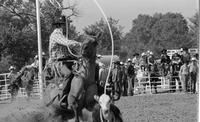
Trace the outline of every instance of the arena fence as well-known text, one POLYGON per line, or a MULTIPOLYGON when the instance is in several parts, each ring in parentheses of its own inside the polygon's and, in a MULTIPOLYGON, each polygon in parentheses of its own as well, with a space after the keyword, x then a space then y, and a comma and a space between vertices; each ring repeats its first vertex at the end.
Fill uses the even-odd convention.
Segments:
MULTIPOLYGON (((173 90, 174 92, 178 91, 182 91, 183 90, 182 85, 182 83, 178 76, 170 77, 166 76, 164 77, 150 77, 149 76, 140 78, 142 80, 136 80, 134 83, 134 87, 133 89, 134 93, 139 94, 148 93, 153 94, 151 93, 155 93, 155 88, 158 90, 156 91, 161 93, 164 92, 168 92, 173 90), (152 80, 154 78, 158 79, 154 82, 150 82, 150 78, 152 80)), ((190 81, 191 80, 188 80, 187 87, 188 91, 191 91, 192 85, 190 81)), ((198 92, 198 81, 196 84, 196 92, 198 92)))
MULTIPOLYGON (((156 87, 157 91, 160 92, 167 92, 173 89, 176 91, 181 91, 182 89, 182 84, 178 77, 152 77, 146 76, 148 77, 142 77, 141 80, 142 78, 141 82, 139 82, 135 80, 134 84, 134 88, 133 89, 134 93, 139 94, 144 94, 142 93, 149 94, 147 93, 151 94, 155 92, 155 88, 153 87, 156 87), (157 78, 157 81, 155 82, 150 82, 150 78, 151 80, 153 78, 157 78), (155 84, 157 85, 154 85, 155 84)), ((7 78, 8 74, 9 73, 3 73, 5 74, 0 74, 0 101, 5 100, 7 100, 11 98, 11 93, 10 95, 9 90, 10 80, 7 78)), ((33 98, 39 98, 40 96, 39 81, 37 80, 35 80, 33 90, 31 96, 33 98)), ((27 97, 27 95, 25 91, 25 88, 20 88, 19 92, 17 97, 27 97)), ((188 82, 189 86, 188 84, 189 91, 191 88, 191 84, 192 83, 188 82)), ((198 84, 197 82, 196 88, 198 91, 198 84)))
MULTIPOLYGON (((4 74, 0 74, 0 101, 5 100, 7 100, 11 98, 11 95, 9 91, 10 89, 9 90, 10 81, 7 76, 8 76, 9 73, 2 73, 4 74)), ((40 96, 39 81, 37 80, 35 80, 32 93, 31 96, 31 97, 35 98, 39 98, 40 96)), ((25 88, 20 88, 19 93, 18 91, 18 96, 16 97, 27 97, 27 95, 25 91, 25 88)))

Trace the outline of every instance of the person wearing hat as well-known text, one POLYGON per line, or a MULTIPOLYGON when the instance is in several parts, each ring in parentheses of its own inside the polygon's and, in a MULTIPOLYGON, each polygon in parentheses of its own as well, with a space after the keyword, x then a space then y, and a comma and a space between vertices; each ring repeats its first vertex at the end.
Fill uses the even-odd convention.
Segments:
POLYGON ((165 76, 170 72, 170 67, 169 66, 171 62, 170 58, 167 54, 167 50, 165 49, 164 49, 160 52, 162 53, 161 56, 161 63, 162 75, 165 76))
POLYGON ((34 62, 30 65, 26 66, 29 67, 33 67, 38 68, 39 64, 39 60, 38 55, 35 55, 34 60, 34 62))
POLYGON ((134 63, 134 68, 137 69, 139 69, 140 65, 140 62, 139 53, 136 53, 132 56, 134 56, 132 60, 133 65, 134 63))
POLYGON ((186 62, 188 66, 189 62, 190 64, 191 58, 189 51, 188 53, 188 48, 182 48, 181 60, 182 62, 186 62))
POLYGON ((147 59, 148 67, 149 72, 150 71, 150 67, 154 65, 155 61, 155 56, 154 58, 153 52, 149 52, 149 55, 147 59))
POLYGON ((196 91, 196 86, 198 71, 198 66, 197 61, 195 57, 192 57, 191 59, 191 63, 189 65, 189 72, 191 84, 191 88, 193 93, 197 92, 196 91))
POLYGON ((182 89, 183 92, 188 92, 188 88, 189 74, 189 68, 187 64, 187 62, 183 62, 183 64, 180 68, 179 75, 181 81, 182 89))
POLYGON ((100 67, 99 72, 99 84, 97 84, 98 88, 98 95, 102 95, 104 92, 104 88, 106 81, 108 73, 108 70, 105 65, 106 64, 100 63, 99 66, 100 67))
POLYGON ((76 41, 72 40, 69 40, 66 36, 65 38, 66 26, 66 20, 65 16, 61 16, 60 18, 56 18, 56 19, 53 24, 54 28, 55 28, 53 32, 51 33, 50 37, 49 46, 49 50, 50 60, 58 60, 73 58, 74 60, 75 56, 74 58, 70 53, 69 54, 68 47, 71 49, 76 48, 80 48, 80 43, 76 41))
POLYGON ((128 87, 127 92, 128 96, 132 96, 134 93, 133 92, 134 84, 134 80, 135 72, 133 64, 132 66, 132 62, 130 59, 127 63, 127 73, 128 87))
POLYGON ((14 81, 16 77, 17 72, 14 70, 17 69, 13 66, 10 66, 9 71, 10 71, 8 75, 9 76, 7 76, 10 81, 11 84, 13 80, 14 81))
POLYGON ((147 59, 147 54, 143 52, 141 55, 139 62, 140 62, 140 68, 144 66, 146 71, 147 67, 147 62, 148 64, 147 59))

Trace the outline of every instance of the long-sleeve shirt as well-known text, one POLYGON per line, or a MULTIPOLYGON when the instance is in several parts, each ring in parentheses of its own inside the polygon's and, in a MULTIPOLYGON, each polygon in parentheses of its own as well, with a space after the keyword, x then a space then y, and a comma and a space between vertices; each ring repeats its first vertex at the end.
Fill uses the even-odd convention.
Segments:
POLYGON ((66 38, 63 34, 61 29, 55 29, 51 35, 50 36, 49 49, 50 59, 56 59, 65 58, 69 56, 70 56, 70 54, 68 50, 67 46, 70 47, 72 47, 72 49, 70 48, 73 54, 74 52, 76 55, 76 51, 73 49, 78 48, 80 47, 80 43, 73 40, 70 40, 66 38))
POLYGON ((189 72, 192 73, 197 73, 198 71, 198 65, 196 64, 191 64, 193 63, 189 64, 189 72))
POLYGON ((189 73, 189 67, 186 65, 182 65, 179 72, 179 75, 188 75, 189 73))

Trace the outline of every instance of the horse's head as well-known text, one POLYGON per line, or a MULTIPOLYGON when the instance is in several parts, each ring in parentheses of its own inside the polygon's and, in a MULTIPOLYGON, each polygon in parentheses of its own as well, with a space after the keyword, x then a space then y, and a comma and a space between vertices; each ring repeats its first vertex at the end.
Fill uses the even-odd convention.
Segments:
POLYGON ((82 44, 82 47, 81 52, 82 56, 90 59, 96 59, 96 52, 97 44, 98 46, 97 40, 101 35, 101 33, 96 34, 89 32, 86 31, 86 34, 84 40, 82 44))
POLYGON ((98 43, 97 42, 94 38, 88 37, 87 36, 82 45, 82 47, 81 52, 82 56, 90 59, 91 58, 95 58, 96 56, 96 48, 98 43))

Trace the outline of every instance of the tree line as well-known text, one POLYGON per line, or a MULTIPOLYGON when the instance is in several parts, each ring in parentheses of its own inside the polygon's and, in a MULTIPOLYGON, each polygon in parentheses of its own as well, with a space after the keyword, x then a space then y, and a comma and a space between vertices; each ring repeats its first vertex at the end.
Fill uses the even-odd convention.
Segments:
MULTIPOLYGON (((120 20, 109 17, 108 19, 111 26, 112 31, 115 45, 114 49, 116 55, 119 55, 122 60, 124 60, 128 57, 131 57, 135 52, 140 53, 144 51, 150 50, 154 52, 157 57, 160 53, 160 50, 164 48, 169 49, 176 49, 180 48, 184 46, 189 48, 193 47, 197 47, 198 29, 198 13, 188 19, 184 18, 181 13, 169 13, 171 12, 163 14, 159 13, 155 13, 153 16, 141 14, 136 17, 132 22, 132 27, 129 32, 123 35, 123 27, 119 23, 120 20)), ((37 54, 37 36, 36 21, 35 0, 1 0, 0 3, 0 72, 7 72, 9 65, 15 65, 19 69, 23 66, 29 64, 33 61, 33 57, 37 54)), ((52 23, 56 17, 60 16, 62 13, 57 9, 47 0, 41 3, 41 20, 42 42, 42 47, 44 52, 48 55, 48 50, 49 36, 53 30, 52 23)), ((111 54, 111 40, 108 28, 106 23, 102 18, 94 23, 85 27, 82 31, 91 31, 95 33, 102 32, 102 35, 98 39, 99 46, 98 47, 98 54, 111 54)), ((82 41, 82 34, 78 32, 72 22, 69 29, 69 38, 79 40, 77 41, 82 41)), ((69 16, 77 16, 78 14, 76 6, 74 5, 65 8, 72 10, 72 15, 69 16)), ((58 0, 61 4, 64 0, 58 0)))

